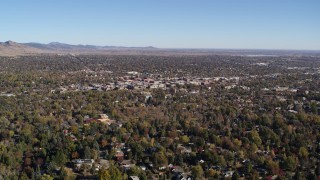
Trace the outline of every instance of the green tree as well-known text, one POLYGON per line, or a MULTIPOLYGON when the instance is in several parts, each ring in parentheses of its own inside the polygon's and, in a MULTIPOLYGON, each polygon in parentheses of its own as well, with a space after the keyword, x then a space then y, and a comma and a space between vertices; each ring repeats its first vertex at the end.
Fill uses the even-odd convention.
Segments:
POLYGON ((111 176, 109 170, 102 170, 101 172, 100 170, 99 176, 100 180, 110 180, 111 178, 111 176))
POLYGON ((291 171, 294 171, 296 169, 298 162, 297 158, 292 156, 288 156, 288 157, 284 159, 284 162, 285 168, 291 171))
POLYGON ((185 144, 189 143, 190 140, 188 136, 185 135, 180 137, 181 142, 185 144))
POLYGON ((166 166, 168 164, 168 160, 163 151, 159 151, 161 152, 158 152, 154 154, 154 161, 156 166, 166 166))
POLYGON ((87 159, 91 159, 91 150, 87 145, 84 150, 84 158, 87 159))
POLYGON ((193 166, 191 169, 192 175, 197 179, 201 179, 203 177, 204 173, 204 172, 201 166, 200 165, 196 165, 197 166, 193 166))
POLYGON ((65 153, 61 150, 60 149, 54 157, 53 160, 57 166, 62 167, 60 166, 64 166, 65 162, 66 164, 67 158, 67 157, 65 153))
POLYGON ((314 102, 312 102, 311 105, 311 109, 312 113, 317 114, 318 112, 318 108, 316 103, 314 102))
POLYGON ((252 173, 253 169, 253 165, 250 163, 252 162, 248 162, 245 167, 246 174, 247 173, 249 173, 247 174, 252 173))
POLYGON ((262 142, 261 138, 260 138, 259 134, 256 130, 252 130, 249 135, 249 139, 253 141, 257 146, 260 146, 262 142))
POLYGON ((108 170, 102 170, 99 174, 99 176, 100 180, 123 180, 123 177, 119 169, 113 165, 111 165, 108 170))
POLYGON ((29 178, 25 172, 23 172, 20 177, 19 179, 24 180, 29 180, 29 178))
POLYGON ((40 179, 41 180, 53 180, 54 178, 47 174, 43 174, 40 179))
POLYGON ((309 155, 308 150, 304 147, 300 147, 299 152, 299 157, 304 158, 302 159, 306 159, 309 155))

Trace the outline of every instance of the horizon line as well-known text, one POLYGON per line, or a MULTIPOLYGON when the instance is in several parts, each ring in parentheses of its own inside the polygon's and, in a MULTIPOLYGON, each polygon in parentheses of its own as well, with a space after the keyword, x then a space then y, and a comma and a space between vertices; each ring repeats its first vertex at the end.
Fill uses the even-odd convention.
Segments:
MULTIPOLYGON (((293 49, 287 48, 289 49, 283 48, 219 48, 214 47, 206 48, 184 47, 159 47, 150 45, 146 46, 135 46, 115 45, 104 45, 86 44, 68 43, 56 41, 52 41, 47 43, 43 42, 19 42, 11 40, 6 40, 8 41, 3 41, 3 43, 10 42, 12 42, 20 44, 26 44, 31 43, 48 45, 52 43, 56 43, 68 45, 77 46, 88 46, 107 47, 113 47, 132 48, 152 48, 161 50, 253 50, 272 51, 320 51, 320 49, 293 49)), ((1 44, 1 40, 0 42, 1 44)))

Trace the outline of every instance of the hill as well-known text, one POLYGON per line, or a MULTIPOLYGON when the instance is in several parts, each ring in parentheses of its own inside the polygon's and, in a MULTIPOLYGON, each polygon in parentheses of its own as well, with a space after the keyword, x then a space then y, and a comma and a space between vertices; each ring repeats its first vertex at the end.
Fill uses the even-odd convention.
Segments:
POLYGON ((41 51, 39 51, 39 49, 26 45, 18 43, 11 41, 7 41, 5 42, 0 42, 0 55, 3 56, 10 56, 21 55, 25 55, 32 54, 41 53, 41 51))

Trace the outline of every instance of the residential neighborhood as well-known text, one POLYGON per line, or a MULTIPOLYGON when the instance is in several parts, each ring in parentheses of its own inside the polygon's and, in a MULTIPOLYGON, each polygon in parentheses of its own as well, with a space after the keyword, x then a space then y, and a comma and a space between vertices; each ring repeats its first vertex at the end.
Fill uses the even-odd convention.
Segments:
POLYGON ((12 58, 0 57, 0 102, 1 125, 0 132, 0 173, 12 179, 39 179, 43 178, 68 179, 110 179, 110 177, 124 179, 170 179, 179 180, 212 179, 317 179, 320 174, 320 91, 320 65, 317 57, 304 56, 280 57, 208 56, 146 56, 46 55, 41 56, 12 58))

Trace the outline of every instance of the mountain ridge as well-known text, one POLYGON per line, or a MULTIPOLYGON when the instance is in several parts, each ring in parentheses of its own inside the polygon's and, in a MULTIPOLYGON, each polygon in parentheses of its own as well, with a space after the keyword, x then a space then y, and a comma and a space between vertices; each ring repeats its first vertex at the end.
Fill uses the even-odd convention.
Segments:
POLYGON ((38 47, 40 46, 48 48, 48 49, 57 48, 75 49, 80 48, 100 49, 109 48, 143 48, 152 49, 156 49, 156 48, 152 46, 142 47, 135 47, 117 46, 105 46, 91 45, 85 44, 87 45, 79 44, 77 45, 64 43, 58 42, 51 42, 46 44, 42 43, 39 43, 33 42, 31 43, 20 43, 22 44, 33 47, 38 47))
POLYGON ((46 44, 42 43, 33 42, 27 43, 20 43, 9 40, 9 41, 4 42, 0 42, 0 56, 7 56, 26 55, 44 53, 66 53, 89 54, 100 54, 109 53, 115 51, 145 51, 154 50, 158 48, 156 48, 151 46, 145 47, 135 47, 113 46, 108 46, 86 45, 80 44, 76 45, 57 42, 51 42, 46 44))
POLYGON ((316 56, 320 56, 320 50, 286 50, 258 49, 196 49, 188 48, 190 49, 178 48, 173 49, 171 48, 157 48, 152 46, 142 47, 109 46, 85 45, 81 44, 75 45, 57 42, 51 42, 47 44, 39 43, 35 42, 25 43, 19 43, 12 41, 8 41, 4 42, 0 42, 0 56, 17 56, 26 55, 49 54, 93 54, 116 55, 226 55, 249 56, 280 56, 293 55, 297 56, 302 55, 316 56))

